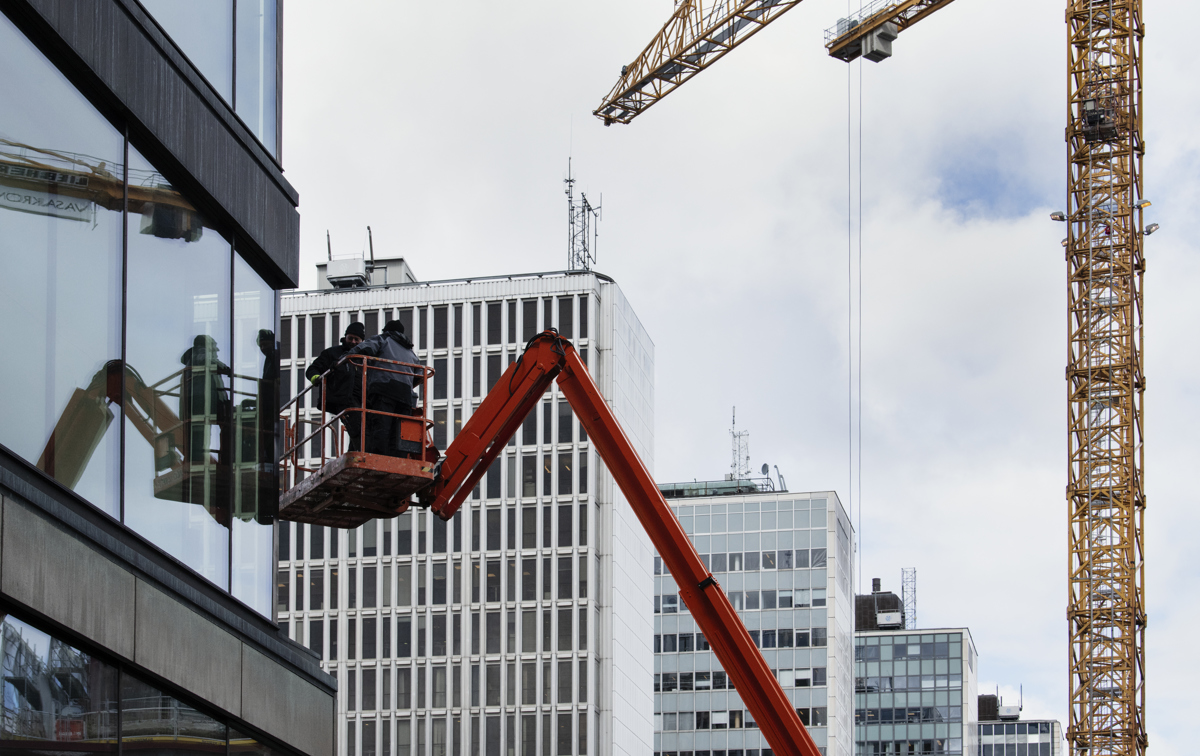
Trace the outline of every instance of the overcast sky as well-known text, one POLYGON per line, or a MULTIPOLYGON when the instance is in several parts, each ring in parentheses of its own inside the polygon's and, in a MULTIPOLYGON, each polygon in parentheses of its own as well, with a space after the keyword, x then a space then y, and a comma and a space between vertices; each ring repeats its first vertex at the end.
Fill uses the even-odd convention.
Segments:
MULTIPOLYGON (((847 11, 843 0, 808 0, 627 126, 604 127, 590 112, 673 9, 670 0, 325 3, 288 0, 285 19, 284 164, 302 199, 302 287, 313 287, 328 228, 336 255, 362 251, 371 224, 377 255, 404 255, 422 280, 553 270, 566 267, 565 173, 571 154, 579 187, 604 205, 596 267, 619 282, 656 344, 656 477, 661 481, 720 478, 730 467, 730 408, 750 435, 751 465, 777 464, 793 491, 834 489, 861 525, 862 589, 876 576, 898 593, 901 567, 917 567, 921 627, 969 626, 981 658, 980 692, 999 689, 1010 704, 1024 684, 1025 716, 1067 719, 1066 528, 1066 266, 1059 242, 1066 230, 1047 216, 1065 205, 1066 32, 1063 3, 1044 0, 961 0, 902 34, 889 61, 848 66, 825 55, 821 33, 847 11), (862 74, 862 488, 851 498, 848 447, 847 130, 862 74)), ((1192 679, 1197 666, 1189 640, 1200 621, 1191 548, 1200 521, 1188 480, 1197 462, 1197 258, 1187 238, 1195 236, 1200 105, 1193 49, 1200 8, 1180 2, 1148 4, 1145 56, 1146 194, 1163 229, 1147 243, 1146 310, 1148 698, 1149 741, 1155 754, 1190 754, 1192 679)))

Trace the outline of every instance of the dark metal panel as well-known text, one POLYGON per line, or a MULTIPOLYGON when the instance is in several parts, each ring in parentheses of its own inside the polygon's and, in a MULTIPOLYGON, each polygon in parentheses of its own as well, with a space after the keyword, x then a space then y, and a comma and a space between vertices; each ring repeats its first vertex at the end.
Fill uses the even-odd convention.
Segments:
POLYGON ((272 157, 147 14, 132 0, 0 0, 0 8, 114 121, 128 124, 131 142, 204 212, 233 233, 239 248, 263 278, 277 288, 295 287, 299 273, 299 234, 298 195, 272 157))

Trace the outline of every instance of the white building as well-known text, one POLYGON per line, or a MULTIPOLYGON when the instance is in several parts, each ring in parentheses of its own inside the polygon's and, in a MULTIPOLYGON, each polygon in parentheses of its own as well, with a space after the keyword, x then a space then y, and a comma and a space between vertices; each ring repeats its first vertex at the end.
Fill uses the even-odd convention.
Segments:
MULTIPOLYGON (((294 524, 281 529, 277 603, 280 621, 296 640, 322 653, 324 667, 338 677, 339 755, 353 756, 602 756, 652 751, 652 546, 555 385, 450 524, 419 511, 345 532, 294 524)), ((437 371, 428 400, 437 443, 443 449, 532 335, 552 325, 574 342, 616 416, 648 466, 653 467, 654 346, 617 284, 597 272, 559 273, 417 283, 403 260, 377 260, 389 273, 375 286, 351 264, 331 265, 330 276, 355 286, 288 293, 281 299, 281 371, 284 385, 303 386, 303 369, 320 350, 337 342, 349 321, 362 321, 372 336, 390 319, 403 320, 419 356, 437 371)))
MULTIPOLYGON (((701 557, 717 579, 822 752, 831 756, 850 756, 853 751, 853 570, 854 532, 835 492, 793 493, 769 490, 746 480, 690 483, 660 486, 701 557)), ((678 587, 656 558, 654 635, 655 651, 655 756, 770 756, 769 746, 683 603, 678 600, 678 587)))

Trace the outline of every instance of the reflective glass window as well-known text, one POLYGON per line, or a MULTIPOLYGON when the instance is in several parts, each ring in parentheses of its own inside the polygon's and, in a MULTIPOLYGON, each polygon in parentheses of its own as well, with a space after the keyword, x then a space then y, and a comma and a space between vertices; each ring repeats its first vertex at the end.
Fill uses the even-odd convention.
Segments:
POLYGON ((278 37, 277 0, 237 0, 236 81, 236 111, 243 121, 258 138, 271 154, 277 154, 277 79, 278 37))
POLYGON ((200 72, 227 102, 233 103, 233 0, 208 0, 202 4, 184 0, 142 0, 144 6, 200 72))
MULTIPOLYGON (((272 525, 278 501, 275 440, 279 406, 278 397, 279 365, 277 341, 274 331, 276 320, 276 294, 239 255, 234 255, 233 350, 233 493, 231 594, 262 614, 269 615, 269 587, 272 558, 272 525)), ((323 531, 314 527, 317 539, 323 539, 323 531)))
POLYGON ((5 17, 0 14, 0 70, 20 73, 0 78, 0 97, 5 102, 38 105, 0 108, 0 323, 0 348, 14 359, 0 375, 0 391, 6 398, 0 443, 115 517, 119 516, 120 315, 123 182, 123 138, 5 17))
POLYGON ((189 202, 131 147, 127 287, 127 356, 129 369, 140 378, 126 397, 128 447, 125 456, 125 523, 214 583, 227 586, 229 563, 229 529, 233 459, 230 326, 231 252, 229 242, 206 224, 189 202))
POLYGON ((30 754, 52 754, 65 752, 116 753, 118 711, 117 670, 66 643, 8 615, 0 625, 0 639, 4 680, 3 714, 0 718, 0 742, 8 742, 0 751, 30 754))
POLYGON ((122 724, 121 739, 125 752, 149 750, 165 754, 187 752, 220 752, 226 748, 226 725, 202 713, 131 675, 126 674, 122 676, 121 689, 122 724))

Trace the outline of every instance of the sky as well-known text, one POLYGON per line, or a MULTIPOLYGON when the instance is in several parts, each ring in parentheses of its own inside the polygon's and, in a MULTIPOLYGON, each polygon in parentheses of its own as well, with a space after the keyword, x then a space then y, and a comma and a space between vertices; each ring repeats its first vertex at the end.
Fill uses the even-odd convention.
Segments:
MULTIPOLYGON (((566 170, 570 156, 579 189, 604 205, 595 268, 618 281, 655 343, 655 475, 660 482, 720 478, 730 469, 730 411, 750 434, 751 467, 778 466, 792 491, 835 490, 849 508, 860 538, 859 587, 868 592, 872 576, 899 593, 901 568, 917 568, 920 627, 970 627, 980 658, 980 687, 1015 703, 1023 685, 1024 717, 1067 719, 1066 268, 1060 243, 1066 229, 1048 216, 1066 205, 1066 31, 1063 4, 1041 0, 960 0, 901 34, 886 62, 844 64, 825 55, 822 31, 847 13, 842 0, 808 0, 626 126, 605 127, 590 113, 673 10, 671 0, 519 0, 447 4, 290 0, 286 6, 283 163, 301 198, 301 287, 312 288, 328 230, 335 255, 362 252, 370 224, 377 256, 404 255, 420 280, 556 270, 566 267, 566 170), (848 364, 861 352, 861 402, 848 364)), ((1147 2, 1144 56, 1147 220, 1163 227, 1146 245, 1146 480, 1147 722, 1153 754, 1184 754, 1192 715, 1185 692, 1197 665, 1184 650, 1200 616, 1194 596, 1198 570, 1187 555, 1200 522, 1189 472, 1199 452, 1196 327, 1200 265, 1186 240, 1196 234, 1200 101, 1189 32, 1200 22, 1200 6, 1147 2)))

